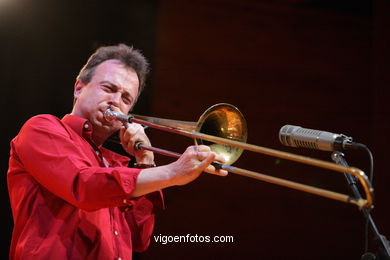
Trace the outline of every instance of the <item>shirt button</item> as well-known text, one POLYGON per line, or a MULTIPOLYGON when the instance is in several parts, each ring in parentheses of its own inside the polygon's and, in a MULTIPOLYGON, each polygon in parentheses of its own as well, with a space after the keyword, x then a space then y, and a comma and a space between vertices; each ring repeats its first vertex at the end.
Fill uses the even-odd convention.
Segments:
POLYGON ((123 199, 123 203, 126 204, 127 204, 127 199, 123 199))
POLYGON ((123 260, 120 258, 120 257, 116 259, 118 260, 123 260))
POLYGON ((114 233, 117 237, 118 234, 118 231, 115 230, 114 233))
POLYGON ((88 128, 88 124, 85 124, 84 127, 86 130, 88 128))

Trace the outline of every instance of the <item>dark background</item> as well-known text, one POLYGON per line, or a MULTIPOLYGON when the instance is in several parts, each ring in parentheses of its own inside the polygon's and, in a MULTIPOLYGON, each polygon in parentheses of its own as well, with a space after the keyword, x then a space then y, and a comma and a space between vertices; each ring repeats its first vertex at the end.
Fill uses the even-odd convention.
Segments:
MULTIPOLYGON (((54 1, 0 0, 0 71, 2 116, 1 133, 1 167, 3 174, 1 185, 2 239, 1 256, 6 259, 12 230, 12 216, 8 201, 6 178, 9 142, 28 118, 37 114, 48 113, 61 117, 71 110, 73 84, 79 70, 93 51, 99 46, 124 42, 142 50, 152 63, 152 69, 147 88, 135 108, 135 113, 183 120, 196 121, 203 111, 215 103, 226 102, 236 105, 247 118, 250 143, 329 160, 330 153, 282 147, 278 140, 278 131, 285 123, 351 135, 355 141, 367 144, 374 153, 376 201, 373 216, 382 234, 390 236, 389 210, 387 201, 390 196, 386 134, 390 131, 390 110, 387 105, 389 80, 389 44, 390 6, 387 0, 363 1, 288 0, 272 1, 263 0, 167 1, 54 1)), ((172 243, 163 245, 153 242, 141 259, 359 259, 364 247, 364 218, 355 206, 315 196, 232 174, 225 178, 205 174, 188 186, 165 189, 166 209, 157 216, 154 235, 234 235, 234 243, 172 243)), ((235 165, 244 168, 341 192, 349 192, 341 174, 248 152, 245 152, 235 165)), ((149 133, 153 144, 179 152, 192 143, 189 139, 151 129, 149 133)), ((368 156, 362 152, 349 152, 345 155, 351 164, 368 172, 368 156)), ((169 163, 172 159, 156 156, 158 164, 169 163)))

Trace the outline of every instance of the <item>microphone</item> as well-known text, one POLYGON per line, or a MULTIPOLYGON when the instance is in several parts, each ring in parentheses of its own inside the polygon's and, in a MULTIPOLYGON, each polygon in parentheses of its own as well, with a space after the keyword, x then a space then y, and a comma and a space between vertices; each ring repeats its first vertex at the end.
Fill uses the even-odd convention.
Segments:
POLYGON ((342 134, 337 134, 329 132, 305 128, 299 126, 291 125, 285 125, 280 129, 279 134, 279 139, 282 144, 286 146, 297 147, 302 147, 326 151, 331 151, 354 150, 361 149, 364 145, 356 142, 352 142, 352 137, 349 137, 342 134))

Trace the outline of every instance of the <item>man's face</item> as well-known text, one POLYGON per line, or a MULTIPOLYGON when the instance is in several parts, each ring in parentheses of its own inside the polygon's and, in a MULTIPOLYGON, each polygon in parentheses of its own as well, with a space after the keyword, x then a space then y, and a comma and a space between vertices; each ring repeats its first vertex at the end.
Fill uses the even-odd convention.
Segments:
POLYGON ((85 84, 78 80, 76 83, 75 88, 74 96, 76 99, 72 114, 88 119, 95 128, 103 128, 110 132, 112 132, 119 129, 121 125, 119 122, 107 122, 104 118, 104 112, 110 107, 115 110, 124 114, 128 113, 136 100, 138 94, 139 84, 138 77, 135 71, 124 66, 117 60, 107 60, 96 67, 92 78, 88 84, 85 84))

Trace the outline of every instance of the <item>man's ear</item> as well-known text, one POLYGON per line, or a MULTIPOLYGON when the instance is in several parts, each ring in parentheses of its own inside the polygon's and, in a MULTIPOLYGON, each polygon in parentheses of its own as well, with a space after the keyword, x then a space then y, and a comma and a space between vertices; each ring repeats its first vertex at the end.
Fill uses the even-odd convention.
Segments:
POLYGON ((74 99, 77 99, 79 96, 81 92, 85 85, 83 82, 78 79, 79 80, 76 80, 74 88, 74 99))

